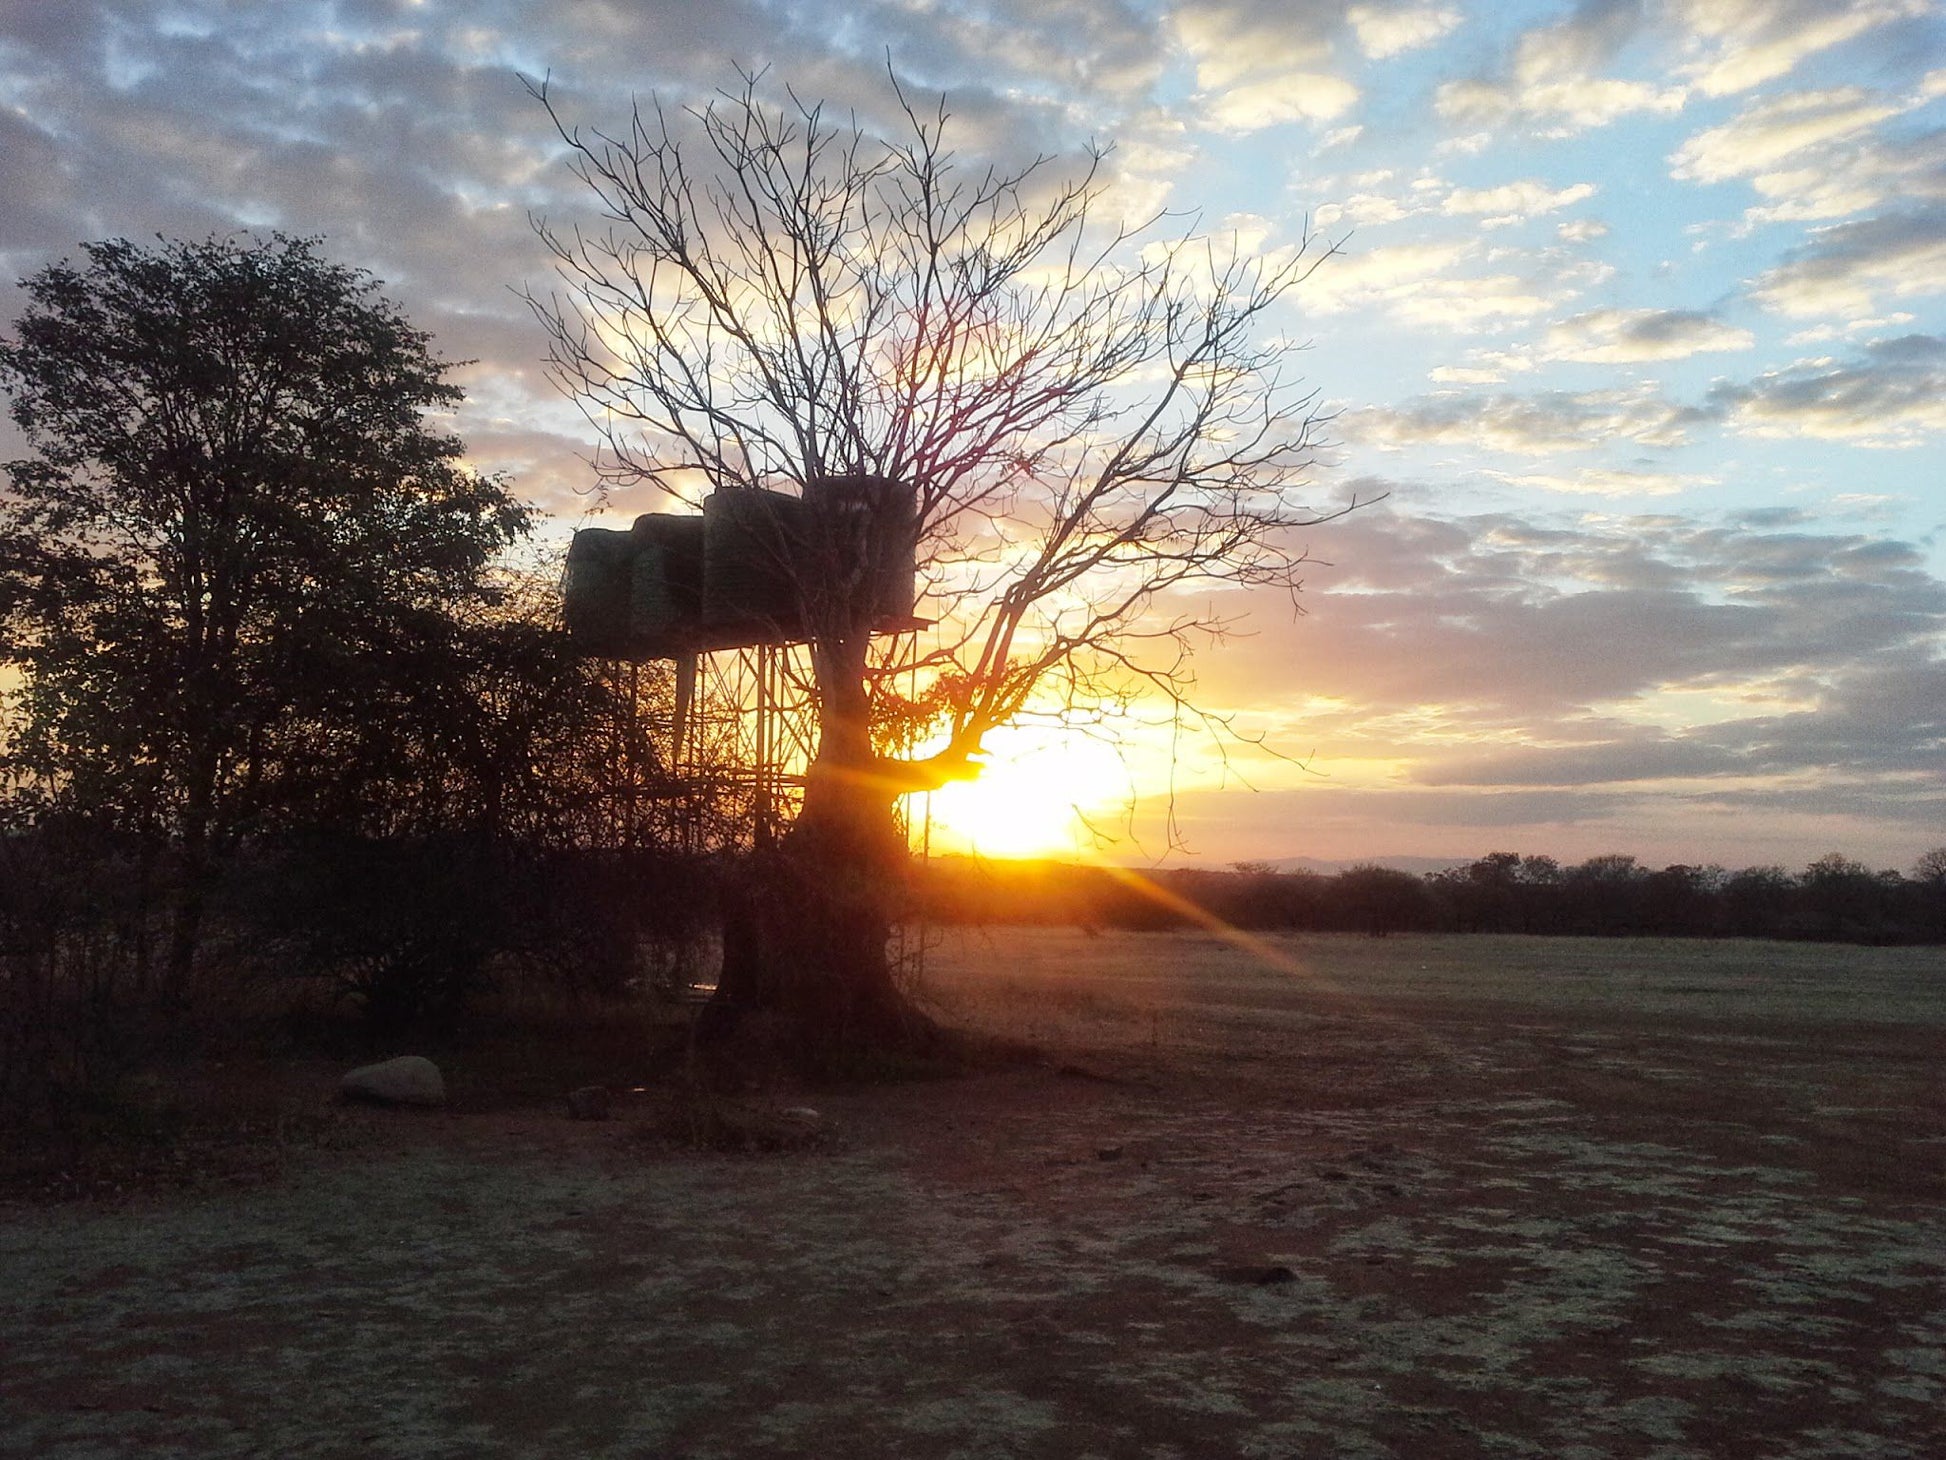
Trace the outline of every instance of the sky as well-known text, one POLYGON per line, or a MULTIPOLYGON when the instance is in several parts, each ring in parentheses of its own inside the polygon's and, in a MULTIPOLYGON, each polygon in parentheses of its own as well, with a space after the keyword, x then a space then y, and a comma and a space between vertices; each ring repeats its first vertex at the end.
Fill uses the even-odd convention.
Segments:
POLYGON ((1173 757, 1002 737, 987 787, 940 798, 940 836, 996 853, 1060 848, 1089 810, 1120 858, 1163 854, 1156 812, 1170 798, 1188 857, 1208 866, 1241 859, 1635 855, 1646 863, 1802 864, 1830 850, 1902 870, 1946 835, 1946 9, 1930 0, 1595 0, 1584 4, 1316 3, 1312 0, 884 0, 861 4, 589 0, 0 0, 0 319, 20 312, 15 280, 95 239, 201 238, 249 229, 322 236, 333 258, 371 270, 434 340, 470 397, 455 423, 473 457, 569 527, 646 509, 623 492, 590 517, 592 429, 544 376, 542 333, 518 293, 553 283, 532 217, 570 226, 591 211, 523 77, 545 77, 571 121, 623 126, 632 98, 691 103, 751 67, 878 126, 891 115, 887 64, 909 88, 946 96, 962 153, 1009 161, 1110 143, 1111 198, 1130 218, 1163 206, 1248 249, 1283 250, 1310 236, 1338 250, 1272 323, 1332 420, 1301 496, 1318 507, 1380 499, 1314 533, 1302 611, 1236 596, 1242 631, 1197 656, 1200 701, 1275 751, 1184 740, 1173 757))

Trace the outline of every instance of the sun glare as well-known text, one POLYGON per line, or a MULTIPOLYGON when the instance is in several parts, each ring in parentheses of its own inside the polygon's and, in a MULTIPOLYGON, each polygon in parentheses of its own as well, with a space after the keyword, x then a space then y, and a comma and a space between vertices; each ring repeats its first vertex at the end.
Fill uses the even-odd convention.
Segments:
POLYGON ((1091 844, 1087 821, 1111 822, 1130 797, 1130 774, 1113 748, 1082 735, 1021 729, 990 736, 986 765, 977 780, 952 784, 930 796, 932 848, 1002 858, 1077 855, 1091 844))

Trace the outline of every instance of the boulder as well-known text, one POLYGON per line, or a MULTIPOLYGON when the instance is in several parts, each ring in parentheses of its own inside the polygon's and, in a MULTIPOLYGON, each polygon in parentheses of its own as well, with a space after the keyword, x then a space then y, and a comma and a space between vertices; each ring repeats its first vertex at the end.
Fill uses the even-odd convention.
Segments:
POLYGON ((341 1091, 346 1098, 391 1105, 442 1106, 446 1100, 444 1081, 439 1068, 430 1060, 420 1056, 403 1056, 353 1069, 342 1076, 341 1091))
POLYGON ((567 1096, 568 1115, 572 1119, 593 1121, 608 1120, 611 1115, 610 1091, 605 1087, 600 1085, 591 1085, 570 1091, 567 1096))

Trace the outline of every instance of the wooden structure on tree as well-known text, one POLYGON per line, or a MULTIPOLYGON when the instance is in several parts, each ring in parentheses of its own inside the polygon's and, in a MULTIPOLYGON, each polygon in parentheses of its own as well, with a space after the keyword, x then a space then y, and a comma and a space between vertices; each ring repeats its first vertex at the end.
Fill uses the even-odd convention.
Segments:
POLYGON ((873 632, 888 633, 915 629, 917 502, 912 486, 869 475, 814 478, 799 497, 759 488, 722 488, 705 498, 700 514, 643 514, 628 531, 593 528, 577 530, 568 550, 564 598, 565 623, 577 647, 590 656, 645 662, 714 651, 801 642, 811 636, 810 618, 821 595, 837 590, 866 594, 873 632), (838 564, 837 583, 827 569, 838 564))
POLYGON ((760 844, 775 835, 778 804, 793 776, 789 766, 807 761, 815 746, 804 697, 788 693, 789 649, 814 637, 817 624, 831 622, 832 596, 840 595, 839 620, 868 623, 873 635, 916 631, 918 501, 913 486, 877 476, 856 474, 813 478, 797 496, 755 487, 720 488, 704 499, 700 513, 641 515, 628 530, 586 528, 576 531, 567 552, 562 611, 572 642, 586 656, 635 664, 672 660, 676 669, 675 703, 670 728, 670 759, 678 770, 689 764, 699 673, 738 718, 753 716, 750 736, 736 736, 751 752, 756 836, 760 844), (711 672, 709 655, 734 650, 742 663, 711 672))

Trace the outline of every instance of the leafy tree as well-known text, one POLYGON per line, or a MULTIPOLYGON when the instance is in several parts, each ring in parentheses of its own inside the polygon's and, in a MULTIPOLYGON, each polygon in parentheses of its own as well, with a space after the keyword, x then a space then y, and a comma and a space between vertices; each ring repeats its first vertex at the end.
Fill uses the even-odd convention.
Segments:
POLYGON ((1535 897, 1537 888, 1554 886, 1560 870, 1551 857, 1524 857, 1514 852, 1492 852, 1468 865, 1453 867, 1434 875, 1430 882, 1450 906, 1460 931, 1534 931, 1535 897))
POLYGON ((610 481, 653 484, 691 502, 707 489, 802 491, 826 478, 862 475, 911 485, 917 519, 878 518, 808 547, 794 585, 820 721, 800 814, 774 856, 752 875, 750 900, 730 942, 715 1016, 764 1009, 824 1057, 858 1046, 924 1042, 932 1032, 899 995, 886 962, 887 888, 904 860, 891 809, 898 794, 974 774, 985 736, 1028 713, 1083 720, 1145 688, 1193 709, 1186 651, 1222 621, 1182 610, 1172 592, 1225 584, 1296 590, 1303 550, 1293 532, 1324 520, 1292 495, 1312 454, 1315 400, 1285 377, 1292 346, 1255 338, 1266 317, 1327 255, 1309 242, 1263 257, 1201 240, 1146 239, 1099 219, 1105 186, 1096 167, 1057 180, 1038 162, 1018 170, 967 168, 949 147, 947 110, 906 108, 892 135, 872 135, 796 99, 773 107, 749 77, 741 90, 684 113, 639 109, 619 133, 585 132, 562 121, 540 89, 607 231, 541 229, 556 256, 564 291, 532 302, 552 337, 552 369, 604 436, 610 481), (915 540, 942 631, 922 648, 873 639, 875 604, 844 587, 915 540), (937 716, 931 753, 896 756, 872 741, 873 702, 915 674, 937 716))
POLYGON ((430 345, 365 272, 327 261, 314 239, 84 244, 84 261, 52 264, 22 282, 29 305, 0 349, 0 380, 33 455, 7 465, 13 495, 0 506, 0 604, 7 656, 24 675, 10 765, 54 797, 175 850, 181 862, 166 967, 179 988, 195 956, 214 853, 356 765, 404 685, 442 682, 469 607, 488 597, 485 569, 496 553, 526 530, 529 516, 500 482, 465 469, 460 441, 428 421, 462 399, 430 345))
POLYGON ((1805 931, 1833 939, 1863 935, 1873 931, 1879 920, 1882 889, 1881 881, 1866 864, 1833 851, 1808 864, 1799 880, 1799 889, 1809 920, 1805 931))
POLYGON ((1913 880, 1938 888, 1946 888, 1946 845, 1928 850, 1918 858, 1913 867, 1913 880))
POLYGON ((1787 920, 1795 885, 1791 875, 1781 866, 1766 865, 1741 869, 1726 877, 1721 890, 1730 932, 1742 937, 1772 937, 1780 935, 1787 920))
POLYGON ((1727 875, 1722 868, 1673 863, 1643 878, 1639 906, 1643 930, 1670 936, 1700 936, 1714 931, 1720 891, 1727 875))
POLYGON ((1914 900, 1920 925, 1927 935, 1937 939, 1946 934, 1946 846, 1931 848, 1918 858, 1912 870, 1914 900))
POLYGON ((1640 928, 1648 873, 1631 854, 1598 854, 1566 870, 1562 878, 1561 895, 1564 916, 1571 931, 1610 935, 1640 928))
POLYGON ((1372 864, 1359 864, 1338 874, 1333 880, 1334 908, 1355 926, 1377 938, 1396 931, 1424 929, 1434 922, 1437 905, 1425 880, 1405 871, 1372 864))

